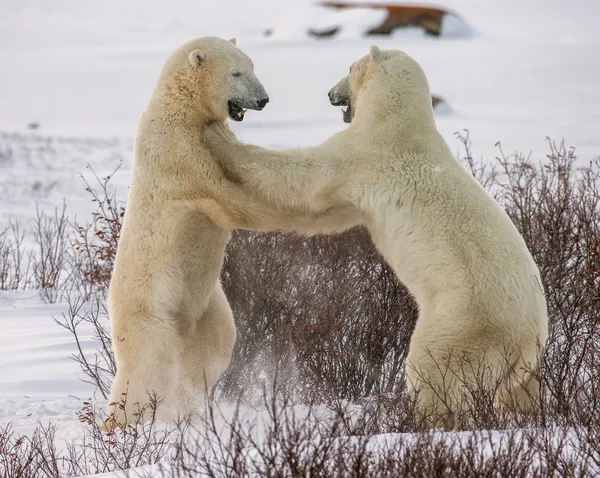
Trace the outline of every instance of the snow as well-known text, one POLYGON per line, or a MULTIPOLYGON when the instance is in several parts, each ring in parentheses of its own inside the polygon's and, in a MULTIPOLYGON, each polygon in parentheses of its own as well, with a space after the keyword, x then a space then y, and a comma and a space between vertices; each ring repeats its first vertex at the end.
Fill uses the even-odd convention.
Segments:
POLYGON ((453 13, 447 13, 442 19, 442 23, 440 32, 440 36, 444 38, 459 38, 463 37, 465 38, 473 36, 474 32, 470 25, 469 25, 460 17, 453 13))
POLYGON ((80 173, 94 185, 93 174, 88 165, 101 177, 111 173, 123 162, 128 166, 123 166, 123 173, 116 175, 110 182, 120 192, 122 199, 126 196, 132 157, 133 142, 131 138, 120 139, 112 137, 100 138, 49 136, 34 133, 0 133, 0 232, 9 218, 20 222, 24 227, 31 225, 36 215, 36 206, 47 213, 52 213, 55 207, 62 208, 63 197, 70 217, 76 217, 83 222, 88 219, 94 205, 84 191, 85 185, 80 173))
MULTIPOLYGON (((239 46, 253 59, 258 75, 272 99, 263 112, 249 112, 243 123, 232 124, 240 139, 270 147, 316 144, 344 127, 339 109, 329 106, 327 92, 372 44, 405 50, 421 63, 429 79, 432 93, 442 96, 448 104, 436 115, 438 127, 454 151, 460 148, 453 132, 470 129, 475 157, 493 158, 497 153, 496 142, 501 141, 506 151, 532 151, 534 158, 544 158, 547 136, 576 147, 581 165, 600 153, 600 31, 597 27, 600 5, 596 0, 444 0, 439 3, 456 13, 445 20, 442 38, 427 37, 417 30, 399 31, 389 37, 361 37, 358 33, 381 18, 381 10, 360 10, 314 15, 322 10, 308 1, 176 0, 165 2, 142 0, 87 2, 72 0, 3 0, 0 16, 0 231, 10 218, 31 225, 38 206, 49 213, 65 201, 69 214, 86 220, 92 207, 78 173, 90 178, 89 163, 100 176, 110 173, 123 160, 123 166, 112 182, 121 199, 126 197, 132 162, 132 146, 136 123, 148 100, 165 57, 179 44, 197 35, 237 36, 239 46), (342 34, 330 39, 315 39, 305 34, 306 27, 322 27, 333 22, 342 26, 342 34), (26 129, 32 121, 41 124, 36 132, 26 129), (270 27, 274 33, 269 38, 263 34, 270 27)), ((45 305, 35 291, 0 293, 0 426, 10 422, 19 433, 30 433, 39 419, 57 423, 59 440, 78 438, 83 430, 75 415, 83 399, 94 396, 93 388, 83 383, 78 366, 69 357, 76 349, 68 333, 52 321, 68 309, 66 304, 45 305)), ((83 345, 91 352, 96 346, 89 332, 83 345)))
POLYGON ((250 114, 242 124, 233 125, 243 139, 270 146, 313 144, 344 127, 338 110, 328 104, 326 94, 354 60, 367 53, 370 44, 403 49, 420 61, 429 77, 432 92, 445 97, 455 114, 438 119, 440 129, 454 150, 459 146, 452 133, 466 128, 471 131, 475 153, 493 158, 496 142, 501 140, 507 149, 545 154, 545 137, 566 138, 567 144, 576 146, 583 161, 598 153, 600 138, 597 132, 600 116, 597 99, 600 87, 600 63, 591 60, 597 56, 600 33, 594 22, 600 7, 594 0, 567 2, 537 0, 490 2, 470 0, 443 2, 448 8, 460 15, 475 32, 471 37, 440 39, 403 32, 387 37, 317 39, 293 35, 295 40, 271 38, 262 35, 283 16, 289 16, 287 33, 296 31, 306 23, 306 17, 286 13, 306 9, 309 1, 281 2, 261 0, 260 6, 252 2, 217 1, 207 10, 201 2, 157 2, 149 9, 141 1, 92 4, 65 1, 48 4, 40 0, 10 1, 5 5, 0 32, 0 51, 3 67, 0 71, 0 130, 22 132, 29 122, 40 121, 40 134, 87 137, 132 137, 164 59, 173 48, 190 37, 202 34, 238 37, 239 45, 255 60, 256 71, 273 100, 263 112, 250 114))
MULTIPOLYGON (((81 381, 81 373, 77 364, 69 358, 76 349, 70 334, 53 322, 52 317, 60 318, 68 309, 65 304, 46 304, 41 300, 37 291, 2 291, 0 298, 0 428, 9 423, 17 433, 30 435, 39 423, 47 424, 51 423, 57 426, 56 438, 59 445, 81 437, 82 427, 76 416, 76 412, 81 409, 83 400, 95 397, 94 387, 81 381)), ((83 328, 83 350, 93 355, 96 345, 91 338, 91 330, 83 328)))
MULTIPOLYGON (((2 333, 0 337, 0 398, 13 398, 25 396, 32 398, 62 398, 68 395, 87 397, 93 395, 94 389, 80 380, 80 373, 78 365, 68 358, 75 350, 71 335, 53 321, 52 317, 59 318, 68 311, 65 304, 47 304, 43 302, 36 291, 12 291, 2 293, 0 300, 0 321, 2 333)), ((84 335, 88 334, 89 338, 83 342, 83 351, 93 354, 95 346, 91 339, 91 329, 83 329, 84 335)))

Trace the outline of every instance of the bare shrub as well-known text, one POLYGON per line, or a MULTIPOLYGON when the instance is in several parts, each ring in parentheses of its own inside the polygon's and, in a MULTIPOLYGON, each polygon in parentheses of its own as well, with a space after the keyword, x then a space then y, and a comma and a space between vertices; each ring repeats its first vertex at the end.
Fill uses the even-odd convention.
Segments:
POLYGON ((36 219, 33 234, 37 249, 37 254, 34 261, 33 275, 35 288, 39 290, 42 298, 48 302, 53 303, 59 299, 69 281, 69 273, 66 268, 68 256, 69 234, 68 219, 66 215, 66 204, 63 204, 61 212, 56 207, 53 216, 48 215, 36 207, 36 219))
POLYGON ((83 175, 81 176, 96 208, 92 213, 92 221, 81 224, 75 222, 76 238, 73 244, 75 250, 74 255, 74 279, 75 287, 79 288, 84 295, 88 297, 95 293, 106 294, 111 276, 125 210, 124 203, 116 198, 116 192, 110 188, 110 180, 123 164, 121 162, 112 173, 104 177, 99 177, 92 168, 88 166, 96 181, 96 186, 92 186, 83 175))
POLYGON ((55 208, 54 214, 50 215, 36 207, 36 216, 32 231, 26 231, 33 236, 34 250, 24 246, 26 233, 17 222, 10 221, 8 226, 0 230, 0 290, 34 288, 39 290, 42 297, 45 301, 53 303, 62 298, 63 293, 76 291, 85 298, 90 298, 97 294, 105 296, 107 292, 124 214, 124 203, 116 199, 115 193, 110 186, 110 177, 119 170, 120 165, 109 175, 101 178, 90 168, 97 183, 95 187, 81 176, 96 208, 92 213, 92 221, 81 224, 76 221, 72 225, 66 213, 66 203, 60 208, 55 208))
POLYGON ((250 384, 261 384, 261 377, 271 377, 275 369, 288 371, 290 394, 307 397, 356 399, 366 395, 396 392, 402 384, 396 379, 402 369, 410 337, 417 315, 415 303, 376 250, 364 228, 356 228, 342 235, 302 237, 292 233, 266 234, 236 231, 228 247, 222 277, 227 295, 232 305, 238 329, 238 338, 232 364, 223 381, 224 392, 233 397, 250 384))
MULTIPOLYGON (((9 427, 0 430, 0 472, 2 477, 34 477, 51 478, 80 476, 136 468, 127 476, 200 477, 287 477, 310 476, 355 477, 413 477, 500 476, 543 477, 566 476, 594 477, 600 473, 600 429, 596 427, 557 427, 468 432, 432 432, 373 436, 363 408, 340 403, 336 406, 295 406, 281 394, 276 384, 272 390, 263 390, 259 409, 249 409, 240 404, 246 400, 240 399, 234 407, 219 408, 212 400, 208 402, 203 420, 194 428, 185 422, 173 427, 159 427, 153 418, 160 401, 151 395, 148 406, 152 408, 149 422, 120 427, 109 433, 102 431, 102 417, 89 402, 84 402, 78 416, 85 429, 82 439, 67 442, 66 449, 59 449, 56 445, 55 427, 39 425, 31 437, 16 436, 9 427), (159 464, 151 469, 144 466, 159 464)), ((379 419, 394 420, 384 412, 379 419)))
MULTIPOLYGON (((60 244, 68 250, 60 259, 65 261, 65 254, 70 253, 70 261, 71 271, 59 288, 66 292, 63 296, 68 305, 68 311, 55 321, 70 332, 77 347, 77 352, 70 357, 78 363, 85 376, 82 381, 95 385, 103 398, 107 400, 110 390, 110 385, 116 372, 116 365, 112 349, 108 314, 104 303, 111 275, 124 213, 124 204, 116 199, 115 192, 110 189, 110 178, 119 170, 120 164, 111 174, 101 178, 90 168, 99 186, 95 188, 82 176, 87 191, 96 205, 96 209, 92 213, 93 220, 83 225, 76 222, 73 227, 76 232, 70 251, 65 244, 67 236, 64 230, 67 223, 64 212, 55 223, 61 229, 54 237, 62 237, 60 244), (86 339, 93 339, 99 346, 92 356, 81 346, 86 339)), ((46 217, 42 213, 36 237, 45 238, 49 236, 46 217)), ((53 240, 38 240, 47 251, 46 244, 59 242, 51 238, 53 240)), ((55 299, 58 291, 54 287, 46 294, 55 299)), ((55 260, 47 260, 51 265, 59 262, 55 260)), ((38 269, 45 270, 38 265, 38 269)))
MULTIPOLYGON (((208 405, 204 420, 193 435, 184 436, 178 444, 177 460, 171 470, 162 476, 192 477, 205 476, 333 476, 328 474, 339 457, 340 450, 351 451, 346 447, 351 438, 340 433, 341 421, 331 414, 326 419, 321 416, 325 410, 318 410, 311 407, 300 412, 286 401, 279 402, 277 393, 263 393, 263 407, 259 413, 262 419, 251 418, 238 406, 231 412, 219 410, 212 402, 208 405)), ((367 439, 358 439, 360 443, 367 439)))
POLYGON ((45 427, 40 425, 34 431, 30 437, 16 435, 8 425, 0 429, 0 475, 4 478, 57 478, 61 477, 58 454, 55 443, 55 427, 51 425, 45 427))
POLYGON ((86 301, 83 297, 67 297, 68 311, 62 314, 61 318, 53 318, 55 322, 70 332, 77 347, 77 352, 70 357, 78 363, 85 376, 82 380, 95 386, 105 400, 109 397, 110 385, 116 373, 116 365, 112 349, 112 343, 110 333, 107 326, 109 321, 105 307, 101 298, 93 297, 86 301), (99 346, 92 357, 82 346, 86 336, 94 340, 99 346), (90 329, 87 333, 81 329, 90 329))
POLYGON ((461 132, 455 132, 454 135, 461 143, 463 151, 458 153, 459 160, 463 165, 485 189, 486 189, 494 194, 493 187, 498 179, 497 174, 497 169, 495 163, 491 163, 485 160, 475 160, 472 153, 470 134, 469 130, 464 130, 461 132))
POLYGON ((501 201, 522 235, 539 266, 547 298, 550 324, 550 334, 546 352, 542 362, 542 383, 545 395, 545 412, 582 423, 598 423, 599 389, 596 378, 600 372, 600 324, 598 312, 600 308, 600 286, 597 273, 599 264, 597 254, 600 243, 600 159, 576 171, 574 150, 565 148, 564 143, 557 145, 549 141, 550 153, 544 163, 536 166, 521 155, 506 156, 502 153, 498 161, 507 180, 502 186, 501 201), (581 413, 583 403, 595 411, 585 417, 572 415, 581 413))
MULTIPOLYGON (((0 477, 5 478, 51 478, 76 477, 129 469, 158 463, 166 459, 173 458, 174 446, 179 440, 179 436, 186 431, 187 425, 183 423, 176 426, 166 427, 158 427, 155 418, 156 410, 160 405, 160 400, 155 396, 150 395, 143 415, 151 419, 145 423, 134 420, 132 425, 117 428, 107 433, 103 426, 103 415, 88 401, 83 402, 81 410, 76 414, 84 429, 81 439, 67 441, 66 447, 57 448, 55 436, 56 426, 39 424, 30 437, 16 435, 9 426, 0 429, 0 477)), ((123 409, 127 397, 122 397, 123 409)))
MULTIPOLYGON (((110 431, 106 432, 103 426, 103 416, 92 406, 91 402, 83 402, 83 406, 78 415, 80 422, 86 426, 86 431, 80 441, 71 442, 67 447, 68 452, 64 458, 68 472, 68 476, 79 476, 127 469, 160 462, 168 456, 179 435, 184 432, 187 427, 183 424, 171 427, 158 428, 155 418, 157 409, 162 401, 155 395, 150 394, 147 404, 137 415, 138 419, 133 419, 133 424, 121 427, 116 427, 110 431), (142 415, 148 420, 142 424, 141 420, 142 415)), ((127 398, 125 394, 121 399, 119 406, 124 411, 127 398)))
POLYGON ((33 251, 26 251, 23 243, 25 235, 24 231, 20 227, 18 222, 10 221, 8 226, 4 229, 0 231, 0 290, 8 290, 25 289, 30 285, 31 277, 30 267, 33 251))
POLYGON ((463 433, 451 432, 447 433, 433 432, 372 436, 369 421, 363 418, 364 410, 341 404, 335 408, 324 406, 294 407, 275 391, 263 392, 263 403, 259 411, 248 411, 238 405, 233 409, 221 409, 211 402, 207 407, 204 421, 193 433, 182 437, 177 446, 176 459, 170 467, 163 469, 162 477, 189 478, 203 476, 216 477, 244 477, 259 476, 282 477, 313 476, 354 477, 377 477, 536 476, 595 476, 600 471, 598 429, 580 428, 519 429, 463 433))

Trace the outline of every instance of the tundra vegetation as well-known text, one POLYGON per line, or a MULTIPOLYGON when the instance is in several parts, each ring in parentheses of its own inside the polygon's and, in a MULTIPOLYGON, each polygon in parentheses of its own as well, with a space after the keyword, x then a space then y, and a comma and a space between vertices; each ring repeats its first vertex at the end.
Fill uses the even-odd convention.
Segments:
MULTIPOLYGON (((30 434, 22 436, 7 426, 0 430, 0 477, 71 477, 155 464, 144 470, 157 476, 333 476, 346 477, 381 476, 597 476, 600 472, 600 251, 600 158, 578 168, 574 150, 548 140, 548 156, 539 160, 519 154, 505 154, 500 144, 495 160, 476 160, 471 153, 468 133, 460 133, 464 147, 459 160, 495 196, 520 231, 540 269, 548 305, 551 333, 537 373, 541 383, 540 411, 529 416, 494 408, 493 390, 471 386, 468 406, 453 430, 425 430, 414 401, 407 395, 402 371, 417 313, 413 300, 377 252, 364 229, 357 228, 340 235, 304 237, 291 233, 232 232, 221 278, 236 319, 238 337, 231 365, 208 398, 203 420, 167 428, 154 420, 104 433, 99 426, 104 417, 96 402, 83 402, 79 417, 85 430, 81 438, 62 445, 55 438, 56 424, 41 424, 30 434)), ((31 231, 12 221, 0 230, 0 290, 38 289, 46 302, 67 301, 69 311, 56 319, 57 326, 67 327, 78 346, 83 322, 92 324, 99 346, 95 355, 84 354, 79 346, 73 358, 80 363, 84 376, 106 399, 115 368, 104 301, 126 205, 117 199, 110 185, 111 176, 93 177, 83 184, 96 206, 93 216, 83 223, 70 219, 65 206, 50 213, 39 211, 31 231)), ((149 396, 150 417, 161 404, 161 397, 149 396)))

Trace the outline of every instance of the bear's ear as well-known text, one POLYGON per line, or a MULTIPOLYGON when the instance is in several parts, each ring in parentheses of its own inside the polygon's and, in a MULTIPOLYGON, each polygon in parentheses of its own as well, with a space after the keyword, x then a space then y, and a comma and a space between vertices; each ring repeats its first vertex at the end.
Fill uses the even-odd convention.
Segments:
POLYGON ((199 65, 203 62, 205 58, 205 54, 200 50, 196 49, 190 53, 189 58, 190 63, 194 66, 198 66, 199 65))
POLYGON ((235 37, 233 39, 232 37, 229 41, 234 45, 237 45, 237 41, 235 37))
POLYGON ((370 57, 372 61, 385 59, 386 56, 384 52, 377 47, 376 45, 372 45, 370 49, 370 57))

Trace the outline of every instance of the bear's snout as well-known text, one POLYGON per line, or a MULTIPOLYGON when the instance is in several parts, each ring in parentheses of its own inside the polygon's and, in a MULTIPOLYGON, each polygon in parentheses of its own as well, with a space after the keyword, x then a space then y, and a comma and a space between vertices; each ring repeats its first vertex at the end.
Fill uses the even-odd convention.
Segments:
POLYGON ((330 103, 334 106, 347 106, 349 103, 349 98, 339 94, 335 91, 335 87, 329 91, 328 95, 330 103))
POLYGON ((257 104, 258 110, 262 110, 266 105, 269 101, 269 99, 270 98, 266 97, 259 100, 257 100, 257 104))

